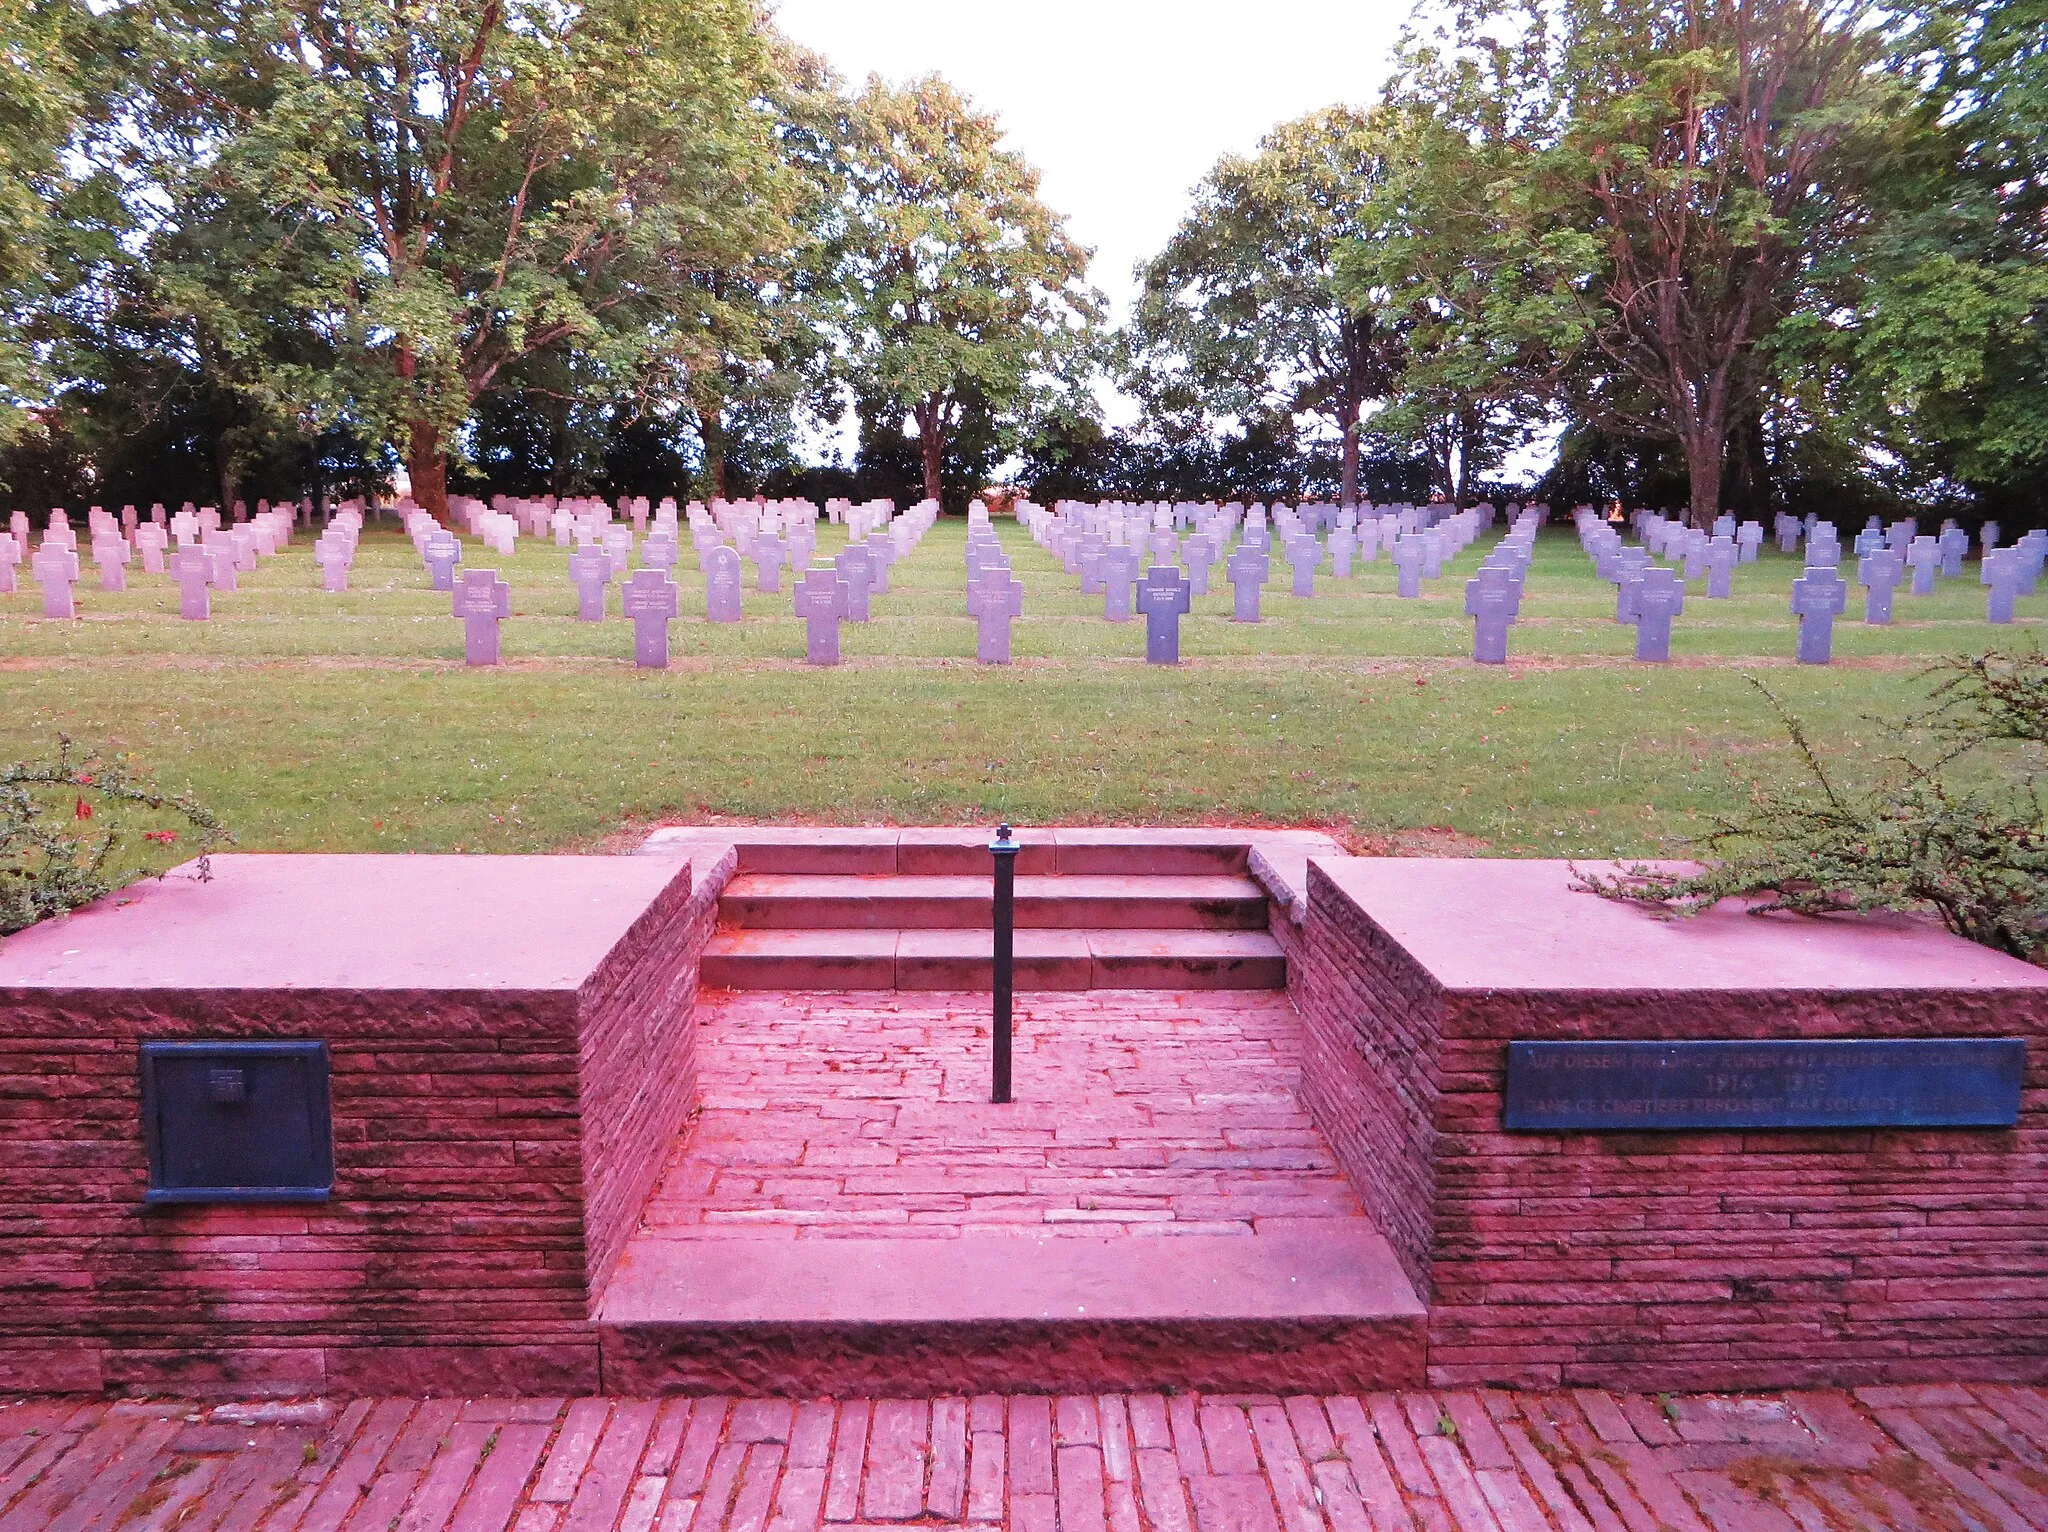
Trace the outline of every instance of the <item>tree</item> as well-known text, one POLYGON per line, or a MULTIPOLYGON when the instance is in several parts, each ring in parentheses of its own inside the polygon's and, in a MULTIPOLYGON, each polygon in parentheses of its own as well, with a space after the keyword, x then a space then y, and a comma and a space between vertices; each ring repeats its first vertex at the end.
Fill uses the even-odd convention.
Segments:
POLYGON ((484 0, 472 7, 418 7, 395 0, 157 0, 152 11, 170 66, 148 114, 149 168, 174 207, 195 201, 187 182, 274 210, 285 243, 311 255, 323 282, 308 311, 334 340, 335 369, 284 368, 274 376, 294 399, 326 416, 347 410, 401 445, 415 497, 429 511, 444 512, 448 448, 476 401, 521 359, 554 347, 577 352, 590 388, 624 395, 651 367, 685 367, 705 356, 701 273, 738 268, 785 237, 764 96, 771 78, 767 44, 748 0, 594 0, 569 8, 538 0, 484 0))
POLYGON ((1970 489, 2012 519, 2040 519, 2048 505, 2048 208, 2048 0, 1963 0, 1937 10, 1901 42, 1899 68, 1932 81, 1872 189, 1880 215, 1837 258, 1823 297, 1799 317, 1800 360, 1832 383, 1841 411, 1866 431, 1868 440, 1914 466, 1923 482, 1970 489))
POLYGON ((1092 358, 1102 297, 1084 285, 1088 255, 1038 196, 1039 174, 1018 156, 1000 147, 1000 126, 935 75, 898 90, 873 77, 852 106, 847 203, 834 266, 845 375, 864 410, 915 423, 924 494, 942 498, 947 452, 973 415, 982 411, 1005 449, 1024 442, 1043 413, 1076 408, 1075 391, 1092 358))
POLYGON ((1455 130, 1432 112, 1383 106, 1368 118, 1382 164, 1352 222, 1359 231, 1338 245, 1332 286, 1341 298, 1400 342, 1386 386, 1387 405, 1369 420, 1369 436, 1417 449, 1429 465, 1432 487, 1459 506, 1473 499, 1478 475, 1523 441, 1541 410, 1553 353, 1542 339, 1504 320, 1535 273, 1498 215, 1489 191, 1505 168, 1496 144, 1455 130))
POLYGON ((63 243, 67 199, 77 190, 77 179, 64 154, 101 102, 94 76, 106 28, 80 0, 0 0, 0 444, 40 428, 34 410, 48 390, 32 333, 38 312, 53 288, 54 245, 63 243))
POLYGON ((1612 5, 1596 0, 1475 0, 1457 5, 1435 37, 1410 45, 1400 95, 1484 147, 1505 173, 1489 190, 1503 227, 1522 247, 1513 266, 1538 275, 1498 316, 1575 362, 1554 374, 1580 414, 1603 425, 1676 441, 1686 460, 1691 519, 1702 524, 1718 514, 1729 435, 1771 383, 1769 348, 1808 263, 1848 239, 1866 212, 1858 144, 1876 136, 1910 98, 1906 84, 1882 70, 1887 14, 1868 0, 1700 0, 1612 5))
POLYGON ((1131 382, 1154 412, 1194 417, 1212 431, 1230 421, 1284 435, 1304 416, 1323 422, 1341 441, 1341 503, 1357 503, 1360 411, 1367 402, 1386 396, 1398 360, 1399 339, 1374 310, 1341 296, 1334 281, 1337 250, 1368 233, 1359 216, 1385 167, 1370 119, 1351 108, 1331 107, 1275 128, 1252 157, 1225 156, 1195 191, 1195 204, 1163 251, 1141 269, 1142 292, 1128 335, 1131 382))

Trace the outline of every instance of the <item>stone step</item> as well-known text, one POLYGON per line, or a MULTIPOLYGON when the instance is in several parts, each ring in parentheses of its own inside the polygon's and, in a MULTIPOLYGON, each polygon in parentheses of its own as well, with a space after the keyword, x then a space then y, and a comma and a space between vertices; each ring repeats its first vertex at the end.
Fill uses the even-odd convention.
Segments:
MULTIPOLYGON (((701 847, 734 847, 740 873, 835 875, 987 876, 991 867, 989 844, 993 827, 967 828, 748 826, 667 826, 649 833, 640 855, 688 855, 701 847)), ((1255 848, 1269 854, 1289 849, 1308 854, 1336 853, 1342 848, 1321 832, 1260 828, 1178 828, 1020 827, 1016 837, 1022 848, 1016 868, 1019 875, 1120 876, 1243 875, 1255 848)))
POLYGON ((607 1390, 627 1394, 732 1392, 746 1394, 979 1393, 1002 1388, 1064 1394, 1169 1388, 1261 1392, 1349 1392, 1422 1386, 1425 1311, 1387 1243, 1364 1219, 1285 1219, 1249 1235, 967 1235, 951 1239, 666 1238, 644 1232, 632 1241, 595 1307, 607 1390))
MULTIPOLYGON (((860 929, 856 928, 720 929, 708 944, 701 963, 701 982, 712 988, 818 990, 989 990, 993 982, 993 933, 986 929, 860 929)), ((1264 930, 1074 929, 1019 929, 1015 936, 1015 986, 1019 990, 1148 989, 1280 989, 1286 986, 1286 960, 1277 942, 1264 930)))
MULTIPOLYGON (((993 888, 990 876, 814 876, 742 872, 728 884, 720 899, 720 921, 753 929, 827 928, 860 929, 989 928, 992 922, 993 888)), ((1015 923, 1018 928, 1081 929, 1264 930, 1268 923, 1267 897, 1259 884, 1248 877, 1224 875, 1132 876, 1019 876, 1015 885, 1015 923)))

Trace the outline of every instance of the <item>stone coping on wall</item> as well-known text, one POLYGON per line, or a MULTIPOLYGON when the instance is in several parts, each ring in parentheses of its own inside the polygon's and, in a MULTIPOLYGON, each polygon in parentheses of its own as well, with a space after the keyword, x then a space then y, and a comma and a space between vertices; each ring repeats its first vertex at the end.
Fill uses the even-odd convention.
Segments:
POLYGON ((1816 917, 1786 913, 1754 914, 1738 900, 1686 919, 1573 888, 1582 875, 1613 875, 1618 864, 1553 860, 1378 858, 1316 858, 1321 872, 1445 991, 1539 991, 1543 992, 1961 990, 2048 991, 2048 971, 1950 934, 1929 920, 1884 914, 1816 917))
POLYGON ((0 990, 400 990, 458 992, 575 992, 587 981, 673 879, 690 875, 673 863, 617 857, 430 855, 219 854, 208 859, 205 879, 194 862, 0 941, 0 990))

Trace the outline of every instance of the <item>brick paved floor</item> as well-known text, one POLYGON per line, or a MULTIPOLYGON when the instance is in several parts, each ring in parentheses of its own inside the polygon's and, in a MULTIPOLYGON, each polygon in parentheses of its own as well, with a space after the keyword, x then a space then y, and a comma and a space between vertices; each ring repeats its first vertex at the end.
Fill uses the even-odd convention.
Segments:
POLYGON ((2048 1391, 1947 1385, 1738 1398, 1476 1393, 1310 1397, 1107 1396, 798 1402, 774 1400, 379 1401, 193 1408, 169 1403, 0 1403, 0 1532, 177 1528, 189 1532, 746 1532, 960 1523, 1024 1532, 1577 1532, 1954 1532, 2048 1528, 2048 1391))
POLYGON ((709 993, 700 1012, 701 1114, 682 1139, 646 1212, 645 1232, 659 1237, 953 1237, 966 1230, 1129 1234, 1250 1233, 1261 1218, 1362 1218, 1361 1208, 1296 1096, 1300 1026, 1283 992, 1090 992, 1019 997, 1014 1104, 990 1106, 987 994, 709 993))

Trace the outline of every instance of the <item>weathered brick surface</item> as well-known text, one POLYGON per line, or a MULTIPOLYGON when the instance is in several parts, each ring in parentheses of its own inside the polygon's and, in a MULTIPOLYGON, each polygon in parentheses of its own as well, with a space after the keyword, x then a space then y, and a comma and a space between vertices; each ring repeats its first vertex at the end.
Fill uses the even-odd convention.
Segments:
POLYGON ((1004 1532, 1592 1532, 1944 1532, 2048 1527, 2048 1394, 1980 1385, 1720 1397, 1459 1391, 1317 1395, 1127 1393, 822 1400, 701 1398, 391 1399, 193 1412, 187 1404, 0 1402, 0 1527, 406 1530, 410 1532, 815 1532, 910 1526, 971 1527, 1004 1532))
POLYGON ((697 1097, 699 1068, 696 1039, 699 960, 715 926, 719 895, 737 863, 730 849, 693 866, 693 887, 687 900, 651 908, 584 989, 581 1051, 584 1193, 589 1289, 598 1292, 639 1219, 642 1208, 697 1097))
POLYGON ((1294 985, 1305 1028, 1304 1096, 1367 1206, 1430 1304, 1430 1374, 1435 1383, 1718 1388, 1963 1378, 2035 1382, 2048 1377, 2048 1029, 2042 991, 1705 993, 1674 989, 1614 994, 1443 993, 1319 872, 1312 881, 1307 954, 1294 985), (2032 1038, 2020 1126, 2013 1130, 1508 1134, 1500 1128, 1506 1042, 1511 1039, 2001 1036, 2032 1038))
POLYGON ((1435 1239, 1438 1079, 1442 1013, 1429 978, 1311 864, 1309 907, 1296 949, 1289 952, 1290 988, 1303 1028, 1301 1091, 1304 1101, 1356 1188, 1371 1219, 1392 1246, 1418 1293, 1428 1302, 1435 1239))
POLYGON ((295 1393, 595 1386, 598 1348, 587 1320, 588 1279, 615 1255, 689 1105, 694 956, 709 928, 708 903, 679 882, 652 905, 582 992, 18 991, 0 992, 0 1290, 0 1389, 295 1393), (140 1039, 323 1038, 331 1049, 336 1186, 327 1204, 146 1208, 137 1067, 140 1039))

